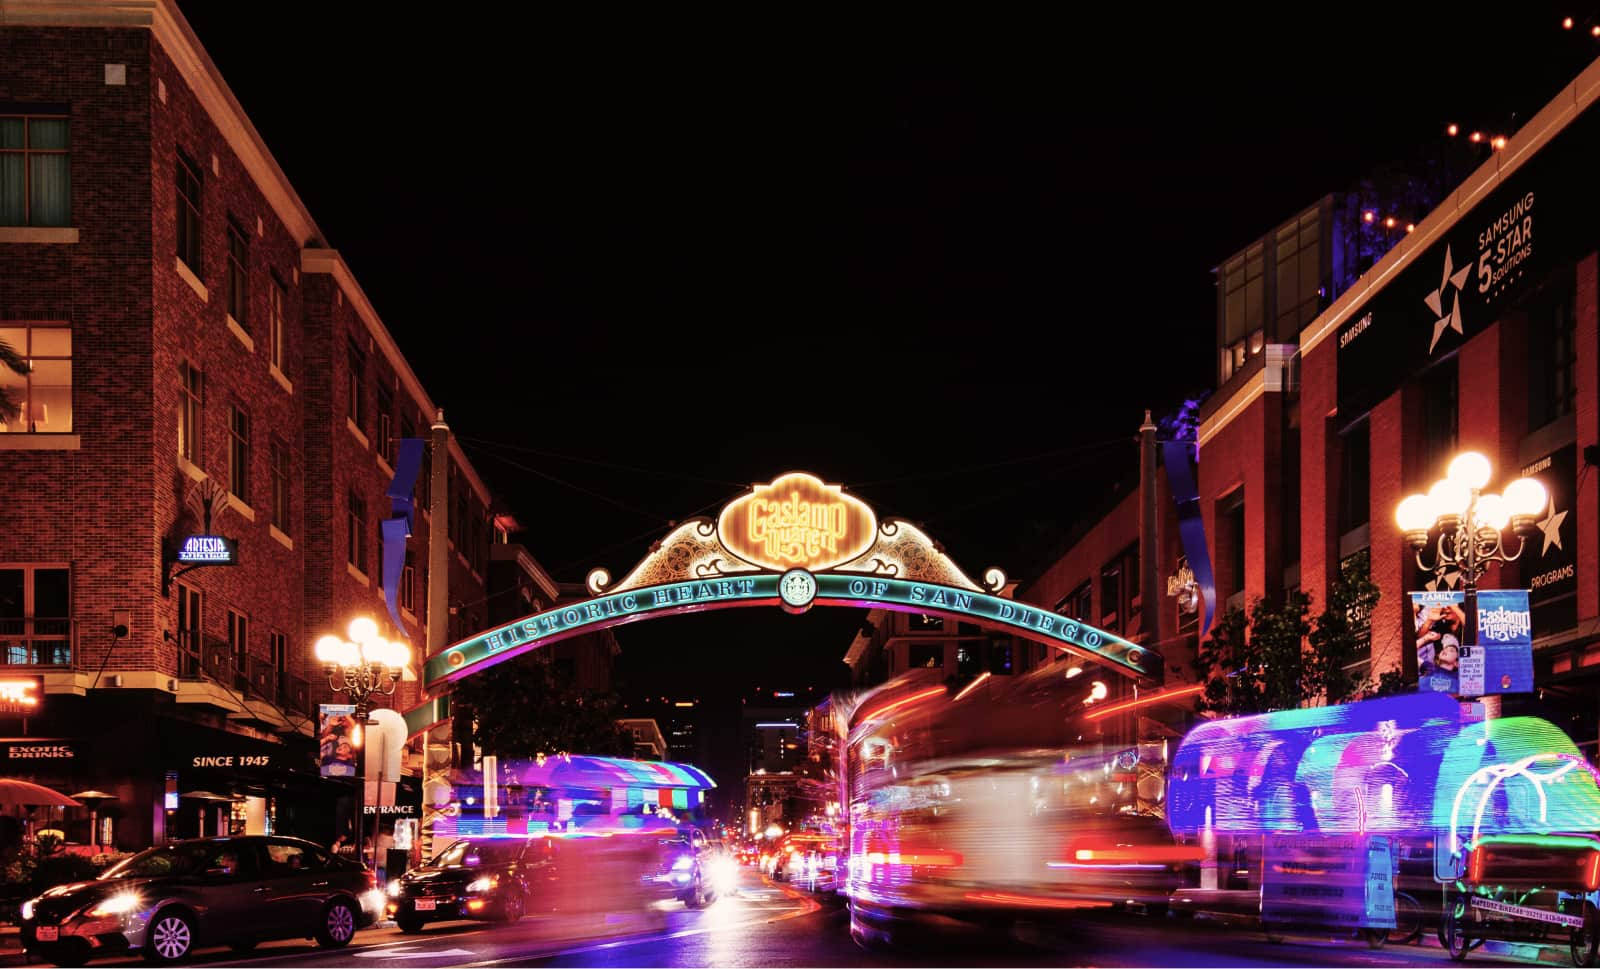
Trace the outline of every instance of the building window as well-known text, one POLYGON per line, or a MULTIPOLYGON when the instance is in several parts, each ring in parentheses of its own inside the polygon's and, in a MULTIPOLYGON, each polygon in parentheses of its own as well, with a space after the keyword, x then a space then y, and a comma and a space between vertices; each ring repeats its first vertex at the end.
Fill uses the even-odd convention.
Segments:
POLYGON ((994 675, 1011 675, 1013 671, 1013 645, 1008 642, 990 642, 988 646, 989 656, 988 671, 994 675))
POLYGON ((1458 360, 1452 358, 1435 366, 1422 377, 1420 387, 1422 396, 1421 465, 1418 472, 1426 482, 1444 477, 1446 463, 1452 456, 1456 448, 1458 436, 1458 360))
POLYGON ((1219 591, 1226 590, 1225 608, 1244 606, 1244 596, 1246 561, 1246 526, 1244 493, 1242 486, 1220 501, 1217 514, 1219 533, 1216 540, 1219 563, 1226 567, 1226 572, 1218 577, 1219 591))
POLYGON ((227 612, 227 641, 234 659, 235 669, 242 673, 247 672, 248 649, 248 619, 245 615, 230 608, 227 612))
POLYGON ((956 649, 957 675, 964 679, 975 675, 981 670, 983 643, 958 643, 956 649))
POLYGON ((908 616, 908 628, 913 631, 942 631, 944 622, 941 616, 918 613, 913 613, 908 616))
POLYGON ((908 668, 912 669, 923 668, 944 668, 944 642, 934 642, 932 643, 911 643, 908 647, 908 668))
POLYGON ((284 319, 284 310, 287 300, 287 293, 281 281, 274 274, 270 279, 268 288, 269 304, 269 345, 270 363, 281 373, 286 373, 285 348, 286 339, 284 319))
POLYGON ((430 510, 432 466, 432 441, 425 438, 423 445, 423 455, 420 469, 414 488, 414 506, 420 510, 426 511, 430 510))
POLYGON ((1576 308, 1573 276, 1561 274, 1548 288, 1530 314, 1529 325, 1530 344, 1529 403, 1529 429, 1537 429, 1573 412, 1575 399, 1576 331, 1576 308))
POLYGON ((1264 344, 1264 244, 1259 242, 1226 264, 1223 271, 1222 337, 1219 364, 1219 383, 1225 382, 1245 366, 1249 356, 1260 352, 1264 344))
POLYGON ((407 550, 398 592, 398 596, 401 608, 409 612, 415 613, 415 566, 414 553, 407 550))
POLYGON ((1092 590, 1091 583, 1085 580, 1072 592, 1057 604, 1056 610, 1059 614, 1093 624, 1094 620, 1092 609, 1092 590))
POLYGON ((176 221, 177 255, 198 278, 202 276, 202 169, 179 150, 176 162, 176 221))
POLYGON ((245 233, 231 219, 226 223, 227 246, 226 311, 241 328, 248 330, 247 312, 248 300, 248 251, 245 233))
POLYGON ((72 383, 72 334, 69 325, 30 324, 0 324, 0 343, 8 347, 27 363, 28 373, 21 374, 0 363, 0 432, 20 433, 70 433, 73 428, 72 383))
POLYGON ((393 429, 393 419, 394 399, 393 394, 386 382, 380 381, 376 389, 377 420, 375 445, 377 454, 393 466, 395 449, 393 429))
POLYGON ((1339 533, 1343 535, 1368 523, 1370 515, 1370 426, 1368 421, 1361 420, 1342 435, 1340 461, 1341 468, 1339 489, 1339 533))
POLYGON ((0 661, 7 665, 71 666, 72 661, 71 586, 69 568, 63 565, 19 564, 0 566, 0 661))
POLYGON ((204 388, 203 373, 199 367, 186 360, 179 364, 180 392, 178 423, 178 454, 196 465, 201 465, 203 450, 201 442, 204 388))
POLYGON ((0 225, 52 227, 67 226, 70 222, 69 120, 65 116, 37 114, 6 116, 0 113, 0 225))
POLYGON ((286 535, 290 533, 291 494, 290 489, 290 453, 287 445, 275 438, 270 444, 271 454, 272 493, 271 510, 271 524, 286 535))
POLYGON ((273 668, 278 674, 284 674, 288 672, 287 655, 287 641, 285 633, 275 632, 268 632, 270 655, 273 668))
POLYGON ((178 602, 177 633, 179 657, 179 676, 186 678, 199 678, 201 674, 201 635, 203 627, 203 596, 201 592, 181 582, 178 586, 178 602))
POLYGON ((236 404, 230 407, 229 426, 229 491, 248 505, 250 456, 250 426, 248 414, 236 404))
POLYGON ((366 354, 352 341, 348 344, 347 351, 348 357, 347 416, 359 430, 365 428, 364 392, 366 361, 366 354))
POLYGON ((367 572, 366 526, 367 520, 367 512, 365 502, 352 491, 348 496, 347 530, 348 542, 348 563, 364 574, 367 572))
POLYGON ((1298 333, 1313 320, 1321 308, 1320 218, 1317 210, 1313 209, 1279 229, 1276 235, 1276 292, 1275 297, 1276 335, 1285 340, 1298 333))

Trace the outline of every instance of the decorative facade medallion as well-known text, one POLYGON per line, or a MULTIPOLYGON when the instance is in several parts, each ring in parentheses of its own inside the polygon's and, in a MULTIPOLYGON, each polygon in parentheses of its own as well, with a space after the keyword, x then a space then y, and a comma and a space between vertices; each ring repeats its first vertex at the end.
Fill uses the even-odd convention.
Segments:
POLYGON ((852 560, 867 550, 876 539, 877 523, 873 510, 861 500, 844 493, 840 485, 828 485, 810 474, 795 472, 780 476, 768 485, 757 485, 725 507, 718 520, 718 537, 725 548, 740 559, 777 572, 797 567, 817 572, 852 560))

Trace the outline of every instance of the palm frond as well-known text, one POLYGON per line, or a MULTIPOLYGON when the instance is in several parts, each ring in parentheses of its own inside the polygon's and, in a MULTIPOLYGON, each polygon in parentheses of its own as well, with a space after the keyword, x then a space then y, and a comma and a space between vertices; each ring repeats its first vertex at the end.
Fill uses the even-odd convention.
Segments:
POLYGON ((4 366, 18 374, 24 375, 30 372, 31 368, 27 360, 23 357, 6 341, 0 339, 0 366, 4 366))
POLYGON ((16 420, 21 416, 22 406, 11 388, 0 386, 0 422, 8 424, 16 420))

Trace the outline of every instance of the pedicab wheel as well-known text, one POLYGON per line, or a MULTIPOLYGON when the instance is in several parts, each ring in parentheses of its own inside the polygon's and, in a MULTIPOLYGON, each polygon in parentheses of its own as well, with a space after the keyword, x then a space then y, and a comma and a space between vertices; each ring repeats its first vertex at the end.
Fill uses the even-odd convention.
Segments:
POLYGON ((1600 960, 1600 912, 1593 903, 1585 901, 1583 912, 1584 923, 1582 927, 1572 929, 1569 941, 1570 952, 1573 964, 1580 967, 1594 967, 1600 960))
POLYGON ((1369 948, 1375 950, 1381 948, 1388 941, 1389 931, 1384 929, 1363 929, 1362 935, 1369 948))
POLYGON ((1396 894, 1396 909, 1397 929, 1390 934, 1390 942, 1401 945, 1414 945, 1419 943, 1424 931, 1425 918, 1421 905, 1416 898, 1407 893, 1396 894))
POLYGON ((1467 915, 1468 899, 1466 894, 1458 891, 1452 897, 1443 916, 1442 932, 1444 945, 1452 961, 1463 961, 1472 947, 1468 934, 1469 919, 1467 915))

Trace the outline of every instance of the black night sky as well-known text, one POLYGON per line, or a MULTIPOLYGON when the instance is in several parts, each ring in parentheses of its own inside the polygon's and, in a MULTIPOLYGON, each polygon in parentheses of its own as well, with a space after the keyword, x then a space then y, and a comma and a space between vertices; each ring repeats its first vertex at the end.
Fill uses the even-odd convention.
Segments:
MULTIPOLYGON (((328 238, 343 254, 483 475, 529 528, 522 540, 557 577, 576 582, 594 564, 622 572, 671 521, 712 510, 748 483, 799 467, 851 486, 884 513, 920 520, 970 572, 994 563, 1021 578, 1137 464, 1133 437, 1144 407, 1166 411, 1213 380, 1214 265, 1324 193, 1346 188, 1373 165, 1442 143, 1446 122, 1511 132, 1600 52, 1583 9, 1460 5, 1303 8, 1283 21, 1209 5, 1179 14, 1132 7, 1071 20, 973 19, 906 7, 898 19, 871 22, 843 8, 833 14, 613 10, 588 22, 465 6, 414 19, 403 6, 181 3, 184 12, 328 238)), ((798 618, 747 611, 622 628, 625 683, 715 695, 832 678, 860 616, 844 610, 798 618)))

